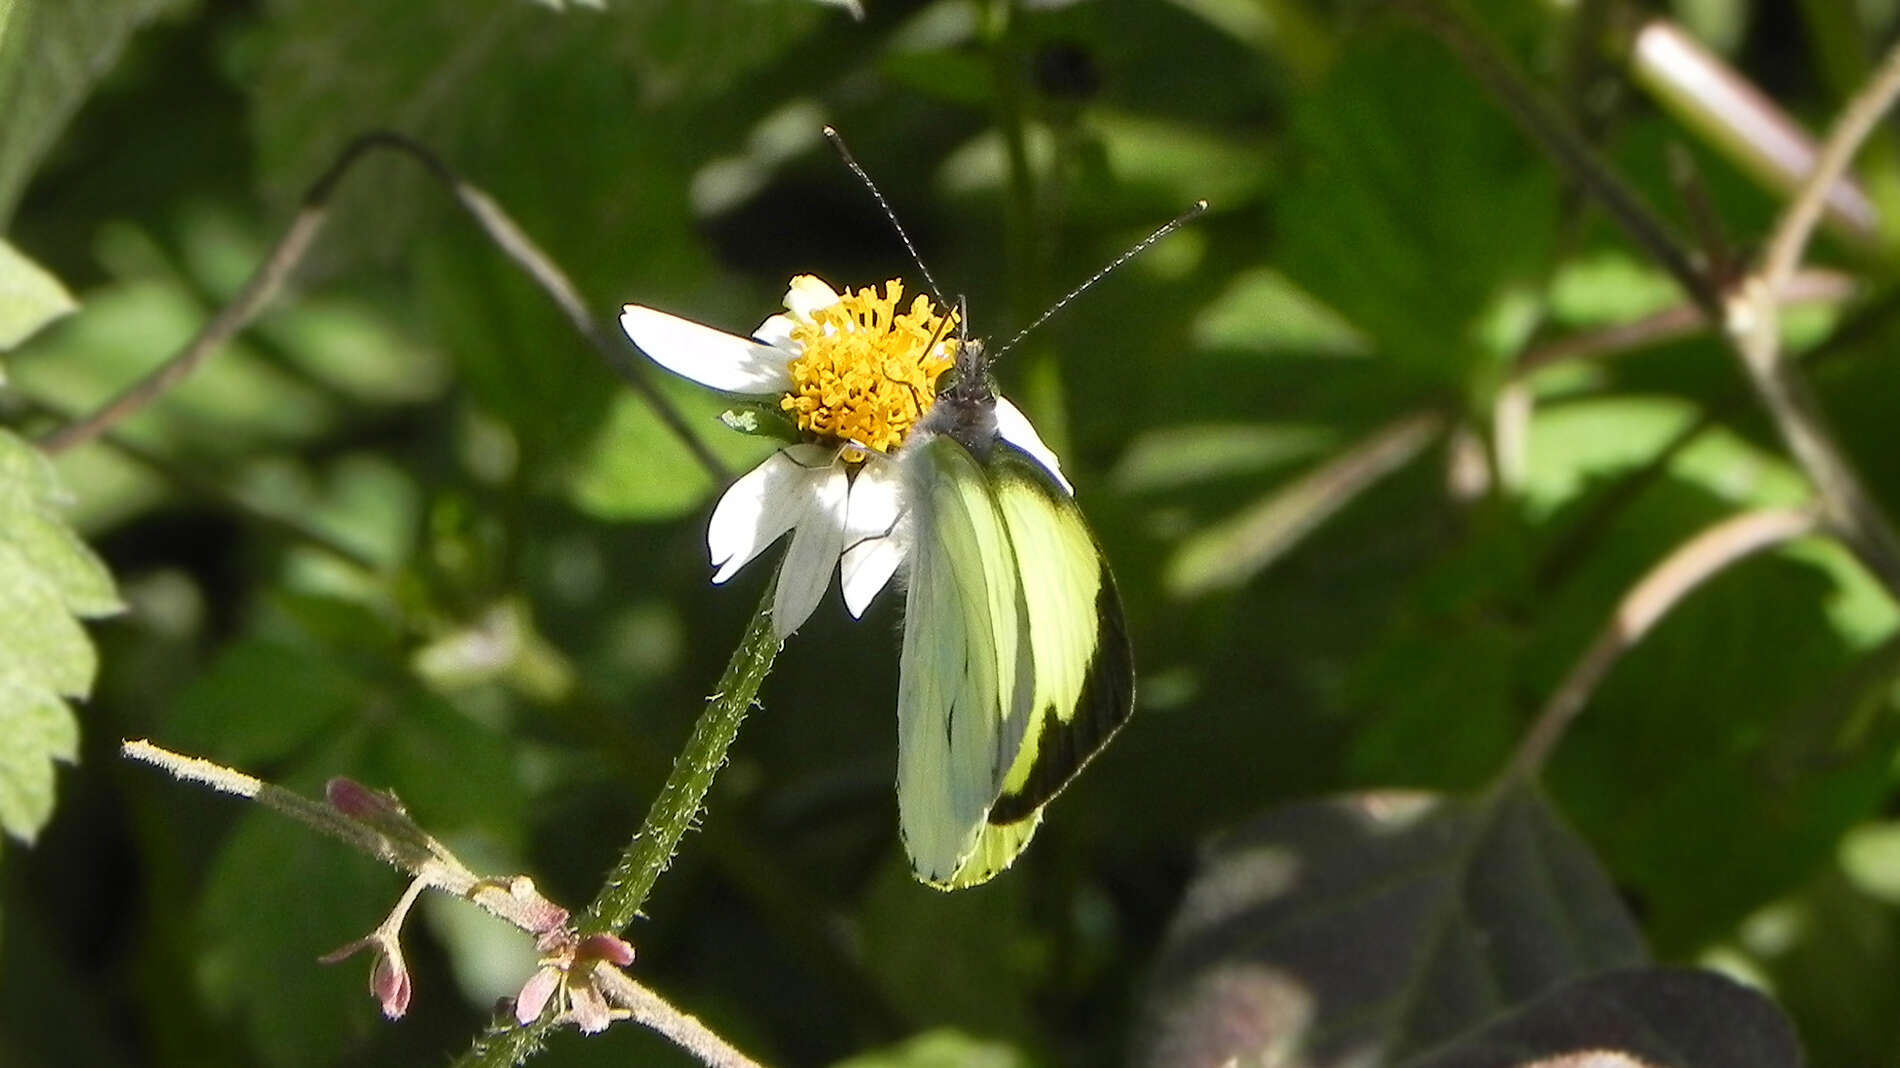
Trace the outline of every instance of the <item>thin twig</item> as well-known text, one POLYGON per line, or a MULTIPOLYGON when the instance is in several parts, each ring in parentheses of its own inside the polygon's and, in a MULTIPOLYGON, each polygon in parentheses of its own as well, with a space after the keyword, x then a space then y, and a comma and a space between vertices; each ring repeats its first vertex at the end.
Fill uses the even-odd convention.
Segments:
POLYGON ((1893 596, 1900 600, 1900 540, 1834 440, 1825 417, 1807 383, 1782 356, 1779 333, 1779 300, 1804 252, 1832 189, 1880 118, 1900 95, 1900 42, 1893 45, 1864 89, 1850 101, 1828 134, 1816 166, 1777 223, 1758 270, 1729 304, 1724 322, 1755 387, 1790 450, 1815 486, 1832 527, 1893 596))
POLYGON ((1780 358, 1777 333, 1779 295, 1794 270, 1831 189, 1876 121, 1900 92, 1900 42, 1895 45, 1867 87, 1848 107, 1829 135, 1818 162, 1771 240, 1763 268, 1732 297, 1677 241, 1628 186, 1598 158, 1585 139, 1479 31, 1440 0, 1405 0, 1402 7, 1444 39, 1523 127, 1605 206, 1636 242, 1680 283, 1707 320, 1725 325, 1758 392, 1794 458, 1816 488, 1830 525, 1873 575, 1900 600, 1900 542, 1836 444, 1807 383, 1780 358))
MULTIPOLYGON (((1562 362, 1614 356, 1673 339, 1696 335, 1709 328, 1709 321, 1694 304, 1685 303, 1669 307, 1637 319, 1558 338, 1525 351, 1514 364, 1513 376, 1522 376, 1562 362)), ((1823 267, 1799 270, 1782 289, 1779 302, 1785 307, 1810 304, 1837 304, 1852 298, 1859 287, 1853 276, 1823 267)))
POLYGON ((621 971, 602 968, 597 971, 601 991, 612 1004, 629 1011, 633 1020, 659 1033, 696 1058, 708 1068, 760 1068, 759 1064, 745 1055, 695 1017, 676 1008, 659 995, 621 971))
MULTIPOLYGON (((383 564, 359 549, 303 520, 251 502, 221 481, 133 441, 116 431, 105 431, 97 439, 101 444, 156 475, 187 495, 237 515, 240 520, 286 540, 326 554, 346 564, 373 573, 382 570, 383 564)), ((56 405, 15 388, 12 397, 24 408, 53 419, 68 421, 71 417, 56 405)))
MULTIPOLYGON (((415 876, 384 928, 320 959, 329 964, 376 945, 401 960, 397 942, 402 921, 423 889, 435 889, 471 902, 535 937, 543 953, 571 951, 584 944, 567 925, 569 912, 540 894, 527 877, 479 877, 412 819, 394 797, 347 780, 331 780, 322 802, 214 762, 170 751, 142 739, 123 742, 123 755, 159 768, 184 781, 195 782, 227 794, 253 800, 415 876)), ((757 1064, 701 1022, 609 964, 597 959, 587 975, 600 992, 634 1021, 663 1035, 710 1068, 758 1068, 757 1064)), ((530 1032, 536 1042, 566 1014, 545 1014, 530 1032)), ((393 1012, 386 1001, 385 1012, 400 1016, 408 1000, 405 993, 393 1012)))
POLYGON ((1185 544, 1168 566, 1165 581, 1170 589, 1186 594, 1199 594, 1218 588, 1240 585, 1302 540, 1312 530, 1338 512, 1381 478, 1404 466, 1444 432, 1448 420, 1442 412, 1428 410, 1410 413, 1387 423, 1343 451, 1185 544))
MULTIPOLYGON (((1663 16, 1638 18, 1621 32, 1628 76, 1654 100, 1737 167, 1780 195, 1793 195, 1815 167, 1817 148, 1814 138, 1777 103, 1679 24, 1663 16)), ((1841 237, 1863 246, 1878 235, 1877 209, 1851 180, 1836 182, 1827 195, 1829 219, 1841 237)))
MULTIPOLYGON (((1557 535, 1536 570, 1535 587, 1542 590, 1558 582, 1573 560, 1587 555, 1590 543, 1599 538, 1620 512, 1666 474, 1678 456, 1711 428, 1729 423, 1752 399, 1752 390, 1739 380, 1710 398, 1691 414, 1680 430, 1639 465, 1621 475, 1584 508, 1582 514, 1557 535)), ((1900 295, 1887 294, 1856 309, 1827 339, 1800 354, 1803 368, 1817 375, 1847 355, 1880 352, 1869 344, 1900 315, 1900 295)), ((1793 285, 1815 272, 1805 270, 1796 274, 1793 285)), ((1694 310, 1686 306, 1676 310, 1694 316, 1694 310)), ((1576 353, 1578 359, 1595 353, 1576 353)))
POLYGON ((1604 163, 1583 133, 1531 81, 1469 21, 1440 0, 1403 0, 1399 8, 1427 27, 1463 59, 1467 68, 1531 137, 1547 151, 1579 185, 1596 197, 1630 237, 1673 277, 1710 322, 1722 322, 1722 294, 1683 243, 1620 175, 1604 163))
POLYGON ((1814 512, 1800 509, 1765 509, 1734 516, 1709 527, 1678 547, 1648 572, 1624 595, 1601 632, 1542 708, 1507 767, 1506 780, 1536 776, 1568 726, 1576 718, 1611 667, 1687 595, 1730 566, 1754 554, 1817 531, 1821 526, 1814 512))
POLYGON ((331 782, 329 801, 321 802, 215 762, 171 751, 141 739, 122 742, 122 755, 157 767, 184 781, 200 783, 218 791, 254 801, 423 880, 430 887, 467 900, 523 930, 537 934, 566 920, 567 912, 540 894, 526 878, 483 878, 473 872, 411 820, 394 799, 352 783, 331 782), (338 797, 359 800, 359 811, 347 811, 336 802, 338 797))
POLYGON ((43 452, 57 453, 92 439, 146 406, 182 380, 263 311, 301 260, 328 217, 331 196, 346 174, 372 150, 388 148, 417 162, 456 198, 505 256, 527 274, 616 373, 637 391, 715 481, 725 482, 731 474, 648 377, 623 340, 594 320, 572 282, 491 197, 461 178, 425 145, 398 133, 373 130, 352 140, 305 194, 301 207, 273 248, 236 295, 176 353, 92 413, 45 436, 38 443, 43 452))

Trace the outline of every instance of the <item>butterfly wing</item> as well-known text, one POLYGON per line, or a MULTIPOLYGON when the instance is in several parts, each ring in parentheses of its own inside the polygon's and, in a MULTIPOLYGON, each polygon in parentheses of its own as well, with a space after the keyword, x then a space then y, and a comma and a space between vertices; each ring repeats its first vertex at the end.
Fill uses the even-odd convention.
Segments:
POLYGON ((1033 460, 1005 442, 994 448, 987 471, 1016 557, 1033 665, 1027 697, 1028 721, 988 817, 993 826, 1007 826, 1027 819, 1056 795, 1107 742, 1132 713, 1134 688, 1132 655, 1118 592, 1111 572, 1075 501, 1033 460))
POLYGON ((1027 639, 1026 608, 1003 514, 981 466, 967 450, 946 435, 917 442, 905 459, 913 530, 899 688, 898 800, 901 832, 918 879, 946 889, 985 881, 1019 852, 1034 827, 992 835, 988 815, 1027 726, 1031 646, 1027 639))
POLYGON ((993 446, 987 467, 949 437, 920 442, 910 464, 915 527, 900 682, 899 802, 905 842, 919 879, 947 889, 983 883, 1009 865, 1033 837, 1045 805, 1118 728, 1132 709, 1132 661, 1114 582, 1075 502, 1031 459, 1002 441, 993 446))

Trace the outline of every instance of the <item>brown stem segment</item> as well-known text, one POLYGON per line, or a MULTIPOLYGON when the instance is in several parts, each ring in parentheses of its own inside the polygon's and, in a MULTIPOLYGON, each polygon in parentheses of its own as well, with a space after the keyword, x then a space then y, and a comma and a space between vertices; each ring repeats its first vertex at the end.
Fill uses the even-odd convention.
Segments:
POLYGON ((1603 161, 1582 131, 1467 19, 1439 0, 1401 0, 1400 9, 1431 31, 1463 60, 1467 68, 1514 119, 1583 189, 1594 196, 1631 238, 1672 275, 1710 322, 1721 322, 1722 301, 1720 291, 1687 248, 1629 184, 1603 161))
POLYGON ((1743 513, 1713 525, 1674 550, 1628 590, 1597 637, 1540 711, 1507 768, 1506 780, 1533 777, 1540 771, 1567 727, 1579 714, 1612 666, 1690 593, 1737 562, 1794 539, 1817 532, 1820 522, 1810 510, 1769 509, 1743 513))
POLYGON ((1900 93, 1900 43, 1893 45, 1864 89, 1851 100, 1831 129, 1814 168, 1776 226, 1757 272, 1729 302, 1725 322, 1746 371, 1790 450, 1815 486, 1831 526, 1894 597, 1900 600, 1900 540, 1833 437, 1824 414, 1804 378, 1785 360, 1780 343, 1779 305, 1834 188, 1863 143, 1900 93))
POLYGON ((507 258, 527 273, 594 349, 653 409, 715 481, 724 482, 731 476, 724 463, 715 456, 649 378, 624 341, 594 320, 571 280, 486 193, 462 179, 426 146, 399 133, 373 130, 352 140, 306 193, 298 213, 241 290, 176 353, 93 412, 45 436, 37 444, 52 455, 91 440, 142 409, 185 378, 263 311, 301 260, 329 215, 329 202, 337 186, 359 160, 373 150, 392 150, 413 160, 450 191, 507 258))

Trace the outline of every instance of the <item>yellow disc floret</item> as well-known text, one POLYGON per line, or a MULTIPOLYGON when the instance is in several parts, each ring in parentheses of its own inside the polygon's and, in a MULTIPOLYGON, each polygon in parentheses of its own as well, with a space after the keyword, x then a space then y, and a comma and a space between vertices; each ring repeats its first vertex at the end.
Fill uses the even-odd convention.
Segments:
POLYGON ((836 303, 814 310, 794 323, 790 338, 802 346, 802 354, 788 366, 793 385, 780 407, 794 414, 800 430, 824 440, 844 444, 843 457, 852 463, 865 459, 865 449, 888 453, 901 444, 935 400, 937 379, 954 364, 956 313, 939 314, 928 297, 918 294, 905 314, 896 311, 904 290, 900 280, 890 280, 879 297, 874 286, 843 294, 836 303))

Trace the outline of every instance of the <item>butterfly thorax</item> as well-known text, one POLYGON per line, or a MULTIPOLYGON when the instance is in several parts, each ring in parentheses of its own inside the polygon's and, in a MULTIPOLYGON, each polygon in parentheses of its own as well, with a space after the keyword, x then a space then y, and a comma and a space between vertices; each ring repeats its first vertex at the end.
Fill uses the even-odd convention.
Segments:
POLYGON ((934 403, 918 425, 924 433, 946 435, 959 443, 980 461, 985 461, 999 434, 996 416, 996 394, 981 340, 967 338, 956 349, 952 383, 939 392, 934 403))

